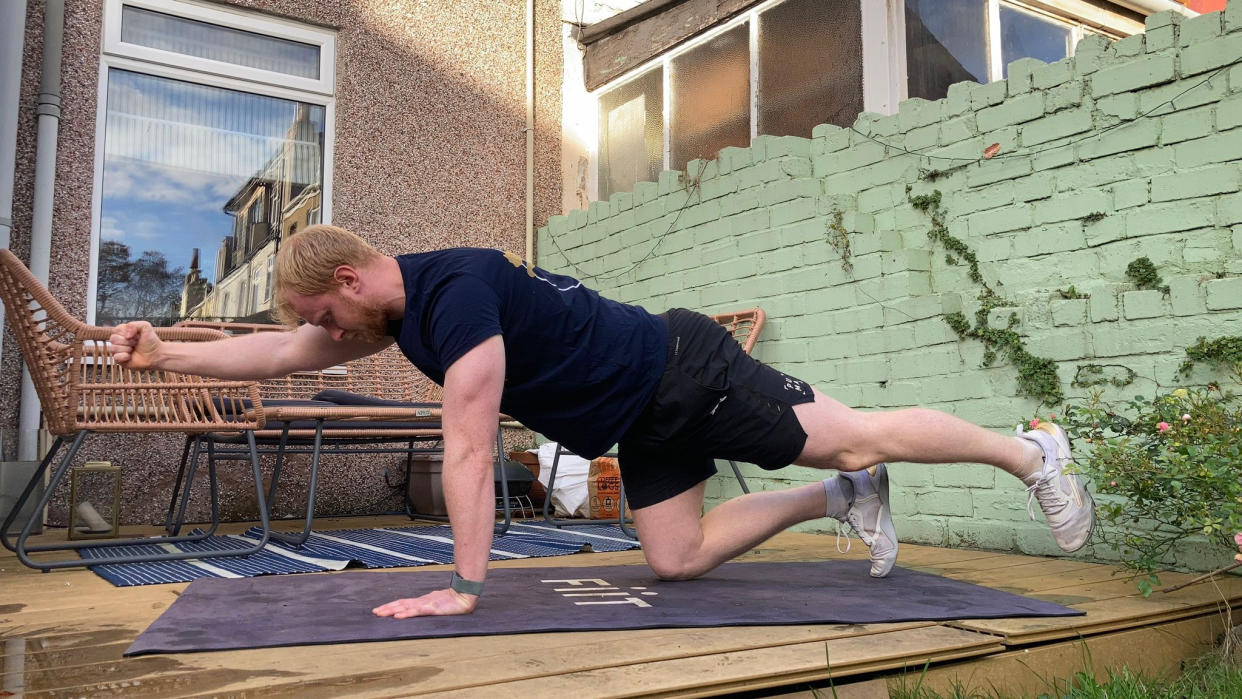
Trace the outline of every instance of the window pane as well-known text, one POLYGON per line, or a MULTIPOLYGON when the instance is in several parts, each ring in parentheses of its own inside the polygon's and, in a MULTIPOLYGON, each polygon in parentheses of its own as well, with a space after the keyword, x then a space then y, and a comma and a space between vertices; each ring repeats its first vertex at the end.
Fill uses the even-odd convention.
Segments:
POLYGON ((1008 63, 1026 57, 1036 58, 1047 63, 1051 63, 1066 58, 1069 54, 1072 41, 1072 31, 1069 26, 1001 4, 999 13, 1003 69, 1006 78, 1008 63))
POLYGON ((320 78, 320 50, 318 46, 264 35, 124 5, 122 11, 121 40, 126 43, 249 67, 313 79, 320 78))
POLYGON ((749 33, 748 24, 744 23, 673 59, 670 64, 671 113, 670 144, 672 169, 684 169, 689 160, 697 158, 714 159, 720 149, 729 146, 747 146, 750 141, 749 33))
POLYGON ((663 166, 663 90, 661 69, 655 69, 634 80, 610 90, 601 96, 599 102, 599 197, 605 199, 617 192, 632 191, 635 182, 656 180, 663 166))
POLYGON ((760 15, 759 29, 759 68, 758 131, 765 134, 810 137, 814 126, 824 123, 846 126, 852 124, 862 110, 862 74, 861 15, 858 0, 790 0, 760 15))
POLYGON ((950 84, 972 80, 982 83, 988 82, 988 67, 986 0, 906 0, 906 22, 908 93, 910 98, 938 99, 946 96, 950 84))
POLYGON ((265 270, 281 239, 305 225, 321 205, 325 107, 151 76, 112 68, 108 74, 96 308, 96 321, 102 325, 143 318, 166 324, 185 318, 222 318, 268 322, 269 290, 249 288, 268 279, 265 270))

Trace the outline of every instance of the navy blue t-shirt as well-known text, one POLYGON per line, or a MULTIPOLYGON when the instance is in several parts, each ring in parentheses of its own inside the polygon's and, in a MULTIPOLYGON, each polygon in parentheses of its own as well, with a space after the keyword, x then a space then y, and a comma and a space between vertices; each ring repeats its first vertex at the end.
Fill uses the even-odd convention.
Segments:
POLYGON ((587 459, 600 455, 617 442, 654 394, 666 362, 667 327, 660 319, 641 308, 606 299, 574 279, 531 267, 518 256, 491 249, 458 248, 396 257, 404 279, 406 302, 404 318, 391 324, 389 331, 406 357, 430 379, 443 386, 446 371, 456 360, 491 336, 503 335, 507 369, 500 410, 587 459))

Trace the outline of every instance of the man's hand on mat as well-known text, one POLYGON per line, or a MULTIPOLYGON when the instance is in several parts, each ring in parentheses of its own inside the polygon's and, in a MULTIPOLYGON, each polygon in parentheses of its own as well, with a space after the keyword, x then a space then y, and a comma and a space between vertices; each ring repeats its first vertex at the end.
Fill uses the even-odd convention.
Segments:
POLYGON ((377 616, 401 619, 419 616, 455 615, 471 613, 477 604, 478 596, 462 594, 450 589, 441 589, 417 598, 399 599, 377 607, 372 610, 377 616))

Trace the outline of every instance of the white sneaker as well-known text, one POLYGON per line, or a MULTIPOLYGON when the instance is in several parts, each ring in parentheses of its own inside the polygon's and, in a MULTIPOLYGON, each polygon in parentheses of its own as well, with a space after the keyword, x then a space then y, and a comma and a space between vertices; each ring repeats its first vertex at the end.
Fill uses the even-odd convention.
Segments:
POLYGON ((841 472, 838 477, 851 481, 855 495, 848 504, 848 508, 842 516, 833 512, 833 504, 829 503, 829 515, 847 524, 870 549, 871 570, 869 575, 879 578, 887 576, 895 564, 898 552, 898 541, 889 506, 889 491, 886 465, 882 463, 875 466, 874 476, 867 470, 855 472, 841 472), (860 492, 867 493, 860 497, 856 495, 860 492))
POLYGON ((1023 432, 1019 424, 1018 436, 1038 445, 1044 454, 1044 464, 1041 471, 1023 480, 1028 486, 1028 514, 1034 521, 1033 502, 1038 501, 1059 547, 1068 552, 1078 551, 1089 541, 1095 524, 1094 502, 1077 474, 1065 473, 1065 468, 1073 463, 1067 436, 1059 426, 1049 422, 1041 422, 1030 431, 1023 432))

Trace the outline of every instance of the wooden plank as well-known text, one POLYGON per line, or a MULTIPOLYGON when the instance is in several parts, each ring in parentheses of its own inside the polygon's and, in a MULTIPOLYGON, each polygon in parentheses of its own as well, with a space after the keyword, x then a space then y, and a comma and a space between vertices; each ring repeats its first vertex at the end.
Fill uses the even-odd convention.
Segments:
POLYGON ((297 694, 314 685, 349 683, 351 695, 367 689, 385 692, 395 686, 406 687, 415 679, 420 690, 446 689, 506 682, 571 672, 588 672, 674 658, 708 656, 759 648, 892 633, 932 626, 926 623, 844 626, 741 627, 722 629, 664 629, 616 632, 540 634, 416 640, 153 656, 84 665, 42 668, 40 673, 26 672, 29 692, 66 692, 89 695, 105 689, 100 677, 112 682, 142 677, 142 688, 131 690, 133 696, 158 695, 175 686, 234 692, 283 688, 297 694), (225 684, 218 683, 218 677, 230 678, 225 684))
POLYGON ((976 660, 933 667, 924 676, 917 670, 903 677, 890 677, 889 687, 896 692, 911 688, 920 681, 926 690, 952 696, 956 686, 962 688, 966 696, 977 692, 990 696, 999 688, 1005 696, 1033 696, 1044 693, 1061 696, 1066 688, 1051 686, 1053 678, 1065 681, 1078 671, 1091 670, 1100 681, 1107 677, 1107 669, 1127 666, 1148 673, 1180 674, 1180 663, 1208 652, 1225 627, 1217 617, 1206 615, 1183 620, 1149 625, 1140 628, 1000 653, 976 660))
MULTIPOLYGON (((988 654, 1001 649, 994 638, 977 634, 961 635, 941 625, 863 637, 725 653, 712 656, 652 662, 589 672, 570 673, 487 686, 488 696, 532 696, 685 697, 710 696, 730 692, 849 676, 869 672, 988 654)), ((428 692, 429 696, 443 697, 478 696, 478 688, 466 687, 450 692, 428 692)))

